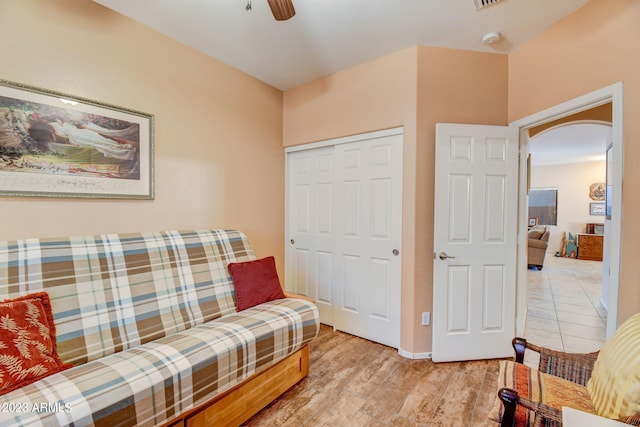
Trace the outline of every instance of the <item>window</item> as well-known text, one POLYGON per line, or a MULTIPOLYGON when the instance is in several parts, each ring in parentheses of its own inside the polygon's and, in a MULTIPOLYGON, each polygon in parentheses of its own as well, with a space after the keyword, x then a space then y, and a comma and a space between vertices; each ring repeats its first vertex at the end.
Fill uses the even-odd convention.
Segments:
POLYGON ((540 189, 531 189, 529 195, 529 218, 537 218, 537 224, 544 225, 557 225, 557 188, 542 188, 540 189))

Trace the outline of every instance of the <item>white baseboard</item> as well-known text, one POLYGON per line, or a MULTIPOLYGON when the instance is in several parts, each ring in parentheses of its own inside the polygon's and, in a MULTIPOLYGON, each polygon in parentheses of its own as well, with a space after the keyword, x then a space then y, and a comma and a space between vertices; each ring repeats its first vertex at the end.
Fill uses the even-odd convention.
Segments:
POLYGON ((414 360, 421 359, 431 359, 432 357, 432 353, 430 352, 416 353, 412 353, 405 350, 399 348, 398 351, 399 355, 406 358, 414 360))

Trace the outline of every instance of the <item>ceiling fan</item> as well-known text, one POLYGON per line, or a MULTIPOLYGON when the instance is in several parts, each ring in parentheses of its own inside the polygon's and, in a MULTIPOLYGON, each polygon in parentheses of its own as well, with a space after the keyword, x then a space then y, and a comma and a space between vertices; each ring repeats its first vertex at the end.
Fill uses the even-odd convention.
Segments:
MULTIPOLYGON (((283 21, 289 19, 295 15, 295 10, 293 5, 292 0, 267 0, 275 19, 279 21, 283 21)), ((251 10, 251 0, 248 0, 246 8, 247 11, 251 10)))
POLYGON ((293 5, 292 0, 267 0, 275 19, 279 21, 287 20, 295 15, 295 10, 293 5))

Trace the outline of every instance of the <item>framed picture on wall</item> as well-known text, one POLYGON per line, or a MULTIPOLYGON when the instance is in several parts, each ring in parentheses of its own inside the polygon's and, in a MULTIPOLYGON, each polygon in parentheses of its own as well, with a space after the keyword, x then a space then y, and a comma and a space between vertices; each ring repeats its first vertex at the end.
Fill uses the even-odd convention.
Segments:
POLYGON ((538 219, 539 218, 529 218, 529 227, 532 227, 537 225, 538 219))
POLYGON ((591 202, 590 205, 590 215, 595 216, 604 216, 605 214, 605 203, 597 202, 591 202))
POLYGON ((0 80, 0 196, 13 196, 140 199, 154 199, 154 117, 150 114, 49 90, 8 81, 0 80))

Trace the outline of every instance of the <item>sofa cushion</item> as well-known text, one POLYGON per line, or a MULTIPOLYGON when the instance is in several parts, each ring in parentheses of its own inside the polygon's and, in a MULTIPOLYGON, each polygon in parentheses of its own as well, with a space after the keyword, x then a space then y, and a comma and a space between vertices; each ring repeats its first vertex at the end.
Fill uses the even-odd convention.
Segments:
POLYGON ((533 239, 537 240, 541 238, 545 232, 547 228, 539 226, 535 226, 528 231, 528 239, 533 239))
POLYGON ((274 256, 240 263, 229 263, 228 268, 233 280, 235 290, 237 310, 241 311, 269 301, 285 298, 277 273, 274 256))
POLYGON ((528 241, 528 248, 533 248, 546 250, 548 246, 548 242, 541 240, 534 240, 532 239, 528 241))
POLYGON ((62 361, 80 364, 172 334, 234 312, 235 308, 233 283, 226 267, 229 262, 256 259, 245 235, 239 231, 216 230, 200 230, 88 236, 54 239, 30 239, 14 241, 0 241, 0 299, 13 298, 26 293, 46 291, 50 297, 57 329, 58 351, 62 361))
POLYGON ((601 349, 595 363, 591 378, 587 384, 587 388, 598 414, 604 417, 616 419, 640 412, 640 312, 627 320, 619 327, 611 339, 606 342, 601 349))
POLYGON ((46 293, 40 292, 11 300, 7 300, 0 303, 0 395, 71 367, 72 365, 62 363, 57 353, 56 346, 56 336, 49 298, 46 293))
POLYGON ((255 373, 276 363, 298 350, 317 335, 319 328, 318 310, 314 304, 298 299, 288 298, 263 304, 239 313, 233 313, 184 331, 70 369, 8 393, 0 398, 0 402, 46 402, 60 409, 56 411, 31 411, 15 413, 0 412, 0 426, 25 425, 91 425, 111 427, 115 425, 148 426, 162 425, 178 414, 183 413, 238 384, 255 373))
MULTIPOLYGON (((540 372, 523 364, 502 360, 500 364, 500 368, 498 380, 498 389, 505 387, 518 391, 519 396, 525 397, 535 402, 539 402, 560 410, 565 406, 591 413, 595 413, 595 409, 591 403, 589 395, 585 387, 567 380, 540 372)), ((534 411, 529 411, 518 405, 516 412, 516 421, 515 425, 532 427, 536 425, 536 415, 534 411)), ((488 417, 497 422, 501 422, 504 408, 501 400, 496 396, 493 407, 488 417)))

